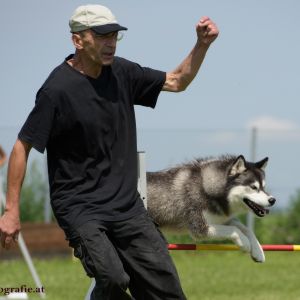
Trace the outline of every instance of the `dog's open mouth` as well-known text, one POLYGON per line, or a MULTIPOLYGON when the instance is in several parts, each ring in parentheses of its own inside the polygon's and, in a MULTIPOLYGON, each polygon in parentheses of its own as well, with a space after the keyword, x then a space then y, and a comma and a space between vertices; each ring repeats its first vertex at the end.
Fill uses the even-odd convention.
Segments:
POLYGON ((252 210, 258 217, 263 217, 270 212, 269 211, 269 210, 264 208, 264 207, 261 206, 248 199, 244 198, 243 200, 252 210))

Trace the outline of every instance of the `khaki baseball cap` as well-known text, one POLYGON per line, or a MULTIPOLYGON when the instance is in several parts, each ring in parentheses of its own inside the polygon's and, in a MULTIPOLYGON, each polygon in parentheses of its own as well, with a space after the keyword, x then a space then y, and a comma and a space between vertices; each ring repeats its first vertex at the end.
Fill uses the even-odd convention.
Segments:
POLYGON ((107 33, 123 30, 127 30, 127 28, 119 25, 115 17, 112 13, 107 7, 100 5, 84 5, 78 7, 74 12, 72 16, 69 21, 69 25, 72 33, 79 32, 85 30, 90 29, 99 34, 109 34, 107 33))

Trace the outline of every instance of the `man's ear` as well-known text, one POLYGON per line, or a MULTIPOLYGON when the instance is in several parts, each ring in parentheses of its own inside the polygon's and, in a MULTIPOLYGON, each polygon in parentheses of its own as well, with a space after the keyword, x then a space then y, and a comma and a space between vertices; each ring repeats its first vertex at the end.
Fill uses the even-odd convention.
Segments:
POLYGON ((75 48, 79 50, 83 48, 82 43, 82 38, 80 34, 78 33, 73 33, 72 36, 72 40, 75 47, 75 48))
POLYGON ((246 163, 245 159, 243 155, 239 155, 233 164, 230 170, 229 175, 229 176, 233 176, 238 175, 242 173, 246 170, 246 163))

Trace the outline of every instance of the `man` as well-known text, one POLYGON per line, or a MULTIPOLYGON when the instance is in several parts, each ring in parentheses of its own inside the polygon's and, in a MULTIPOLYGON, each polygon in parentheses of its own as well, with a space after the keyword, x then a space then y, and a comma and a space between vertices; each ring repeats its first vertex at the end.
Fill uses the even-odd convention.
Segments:
POLYGON ((4 150, 0 144, 0 168, 5 164, 6 160, 6 154, 4 150))
POLYGON ((37 94, 36 104, 22 128, 10 156, 8 174, 7 202, 5 212, 0 221, 1 243, 3 247, 8 248, 12 241, 16 239, 20 230, 19 211, 19 195, 26 168, 27 158, 32 147, 41 152, 47 149, 49 179, 52 208, 59 224, 63 229, 76 257, 80 258, 86 273, 91 277, 95 277, 96 284, 90 299, 185 299, 179 281, 177 273, 167 250, 166 242, 146 212, 137 191, 136 130, 133 104, 154 107, 161 90, 172 92, 184 91, 196 75, 210 45, 218 35, 218 27, 207 17, 203 17, 196 26, 197 42, 189 55, 174 71, 167 73, 147 68, 119 57, 114 57, 119 32, 128 29, 119 24, 109 9, 99 5, 84 5, 76 9, 69 22, 76 51, 52 72, 37 94), (125 292, 128 286, 132 297, 125 292))

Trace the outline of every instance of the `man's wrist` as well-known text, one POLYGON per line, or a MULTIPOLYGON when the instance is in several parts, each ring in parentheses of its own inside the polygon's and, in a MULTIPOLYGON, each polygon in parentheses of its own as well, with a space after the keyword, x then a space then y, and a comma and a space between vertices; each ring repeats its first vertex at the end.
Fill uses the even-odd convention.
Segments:
POLYGON ((211 43, 206 43, 201 40, 202 39, 197 39, 196 45, 195 47, 199 49, 204 49, 202 50, 207 51, 210 46, 211 43))
POLYGON ((4 212, 7 213, 12 214, 18 217, 19 217, 19 211, 20 213, 19 204, 10 203, 6 203, 6 208, 5 206, 4 212))

